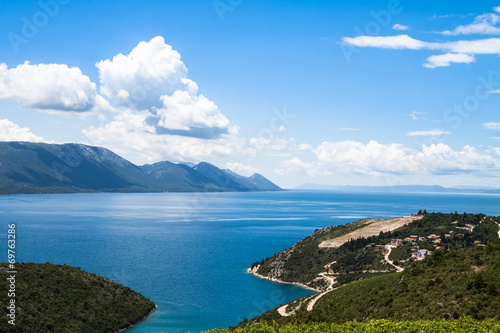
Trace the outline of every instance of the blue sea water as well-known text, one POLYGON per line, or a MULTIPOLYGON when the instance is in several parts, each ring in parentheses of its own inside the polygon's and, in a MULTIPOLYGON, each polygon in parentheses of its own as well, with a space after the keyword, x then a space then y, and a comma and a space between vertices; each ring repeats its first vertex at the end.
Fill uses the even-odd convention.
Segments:
POLYGON ((486 195, 353 193, 340 193, 325 191, 288 191, 284 192, 224 193, 92 194, 20 195, 0 197, 0 210, 4 226, 0 238, 2 253, 6 253, 7 223, 17 223, 17 260, 24 262, 67 264, 110 278, 141 293, 155 302, 159 307, 153 316, 126 332, 197 332, 213 328, 225 328, 235 325, 244 318, 250 318, 281 304, 306 295, 311 292, 294 286, 278 284, 251 276, 245 271, 253 262, 274 254, 292 245, 318 228, 351 222, 365 217, 386 218, 408 215, 424 208, 428 211, 485 213, 491 215, 500 215, 500 195, 486 195))

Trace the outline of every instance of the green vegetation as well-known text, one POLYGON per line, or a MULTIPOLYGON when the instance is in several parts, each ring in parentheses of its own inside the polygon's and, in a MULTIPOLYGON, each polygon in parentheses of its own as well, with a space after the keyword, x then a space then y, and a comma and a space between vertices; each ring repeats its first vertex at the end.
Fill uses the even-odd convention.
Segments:
POLYGON ((368 322, 373 319, 384 319, 397 321, 416 320, 451 320, 469 316, 475 320, 497 317, 500 312, 500 240, 496 240, 485 246, 476 246, 455 250, 446 251, 444 248, 436 251, 424 260, 411 263, 410 267, 401 273, 393 273, 352 283, 330 292, 322 297, 309 313, 303 305, 293 316, 281 317, 275 308, 250 321, 254 323, 260 321, 276 321, 280 323, 310 323, 314 322, 341 323, 348 321, 368 322))
POLYGON ((0 296, 3 312, 0 328, 0 332, 83 332, 87 333, 98 332, 115 332, 141 320, 155 308, 155 304, 143 296, 127 287, 118 284, 106 278, 84 271, 79 268, 63 265, 24 263, 17 263, 16 288, 15 294, 16 314, 15 327, 9 324, 6 310, 9 300, 7 293, 9 284, 6 264, 0 264, 0 290, 4 291, 0 296))
POLYGON ((394 322, 386 320, 373 320, 366 323, 352 322, 348 322, 341 324, 315 323, 307 324, 292 323, 284 324, 263 322, 234 329, 217 329, 206 332, 215 333, 258 333, 262 332, 269 333, 293 333, 297 332, 308 333, 398 333, 404 332, 407 333, 441 333, 445 332, 464 333, 487 333, 500 331, 500 321, 490 319, 482 321, 476 321, 470 318, 464 318, 459 320, 445 321, 412 321, 394 322))
POLYGON ((383 253, 375 251, 375 245, 380 244, 384 245, 390 243, 392 239, 404 239, 413 235, 419 236, 420 240, 416 241, 415 248, 411 241, 395 249, 391 253, 390 260, 396 260, 397 265, 408 267, 416 258, 416 249, 426 249, 432 251, 439 246, 447 251, 474 246, 477 242, 484 245, 493 240, 498 239, 498 226, 499 218, 487 217, 483 214, 433 213, 419 212, 424 217, 391 232, 382 232, 376 236, 351 240, 347 242, 338 248, 319 248, 318 246, 322 241, 338 237, 363 227, 372 222, 371 219, 361 220, 347 225, 319 229, 290 248, 260 262, 253 263, 261 265, 257 272, 262 275, 282 280, 288 282, 300 282, 320 289, 326 286, 325 280, 314 281, 319 273, 327 271, 327 264, 330 273, 335 275, 337 286, 395 271, 394 267, 386 263, 383 259, 383 253), (440 244, 434 243, 434 239, 426 238, 431 235, 435 235, 440 238, 440 244))

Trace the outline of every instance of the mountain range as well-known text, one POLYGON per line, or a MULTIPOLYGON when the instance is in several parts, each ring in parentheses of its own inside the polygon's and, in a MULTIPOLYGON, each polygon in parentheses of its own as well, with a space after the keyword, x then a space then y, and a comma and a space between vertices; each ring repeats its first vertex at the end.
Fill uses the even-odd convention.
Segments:
POLYGON ((166 161, 139 166, 134 164, 105 148, 73 143, 69 144, 55 144, 24 142, 16 142, 0 142, 0 194, 72 193, 83 192, 194 192, 207 191, 211 192, 230 191, 278 191, 282 189, 258 173, 246 178, 229 170, 222 170, 205 161, 195 165, 189 163, 177 164, 166 161))
POLYGON ((295 188, 297 190, 325 190, 343 192, 378 192, 391 193, 389 192, 398 193, 479 193, 500 194, 500 189, 492 187, 470 186, 459 186, 451 188, 437 185, 404 185, 382 186, 346 186, 324 185, 310 183, 306 183, 295 188))

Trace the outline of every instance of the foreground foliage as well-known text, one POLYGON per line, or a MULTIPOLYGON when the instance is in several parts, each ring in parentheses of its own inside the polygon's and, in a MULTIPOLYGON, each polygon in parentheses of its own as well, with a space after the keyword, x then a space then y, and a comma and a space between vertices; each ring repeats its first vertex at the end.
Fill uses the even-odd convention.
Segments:
POLYGON ((412 321, 396 322, 385 320, 372 320, 367 323, 351 322, 340 324, 317 323, 305 324, 292 323, 284 324, 272 323, 264 322, 237 328, 233 330, 219 329, 208 331, 211 333, 256 333, 260 332, 271 333, 292 333, 296 332, 309 333, 398 333, 402 332, 409 333, 441 333, 445 332, 464 333, 500 332, 500 321, 493 319, 489 319, 482 321, 476 321, 468 317, 457 320, 447 321, 412 321))
POLYGON ((155 304, 140 294, 113 281, 85 271, 79 268, 63 265, 24 263, 16 263, 16 292, 15 303, 17 307, 15 326, 9 324, 6 309, 9 299, 7 293, 9 286, 6 264, 0 264, 0 290, 6 291, 0 294, 0 301, 2 309, 2 319, 0 323, 0 332, 82 332, 86 333, 99 332, 115 332, 139 321, 155 308, 155 304))

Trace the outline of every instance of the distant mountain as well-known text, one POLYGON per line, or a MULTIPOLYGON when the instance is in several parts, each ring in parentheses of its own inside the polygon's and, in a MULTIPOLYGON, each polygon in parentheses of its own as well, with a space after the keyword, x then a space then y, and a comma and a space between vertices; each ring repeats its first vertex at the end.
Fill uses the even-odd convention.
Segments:
MULTIPOLYGON (((213 165, 203 162, 193 168, 184 164, 174 164, 166 161, 144 166, 137 166, 107 149, 79 144, 55 144, 20 142, 0 142, 0 194, 37 193, 111 192, 162 192, 166 191, 179 192, 214 191, 268 191, 281 189, 260 175, 248 176, 251 186, 234 181, 235 176, 231 176, 213 165), (251 181, 252 177, 258 178, 259 182, 251 181)), ((237 175, 243 179, 248 178, 237 175)))
POLYGON ((345 186, 323 185, 307 183, 295 188, 301 190, 330 190, 344 192, 388 192, 401 193, 410 192, 417 193, 417 192, 430 193, 500 193, 500 189, 491 187, 479 187, 462 186, 454 188, 448 188, 437 185, 428 186, 426 185, 405 185, 383 186, 345 186))

